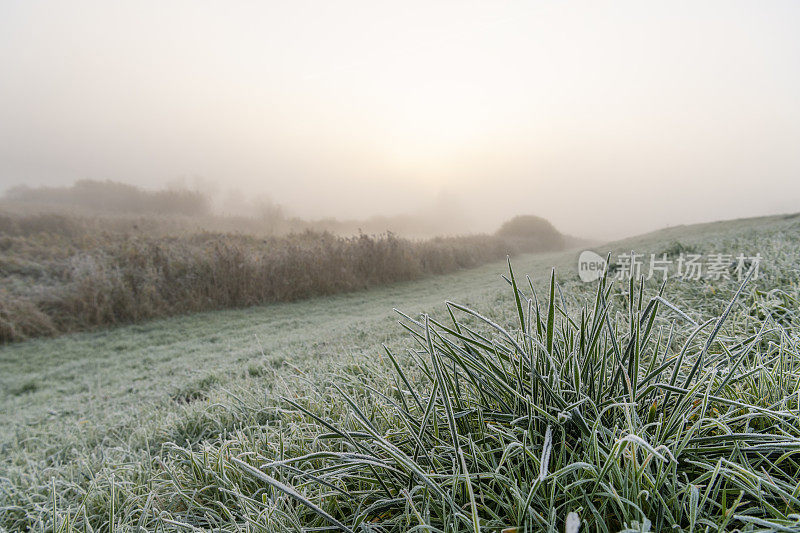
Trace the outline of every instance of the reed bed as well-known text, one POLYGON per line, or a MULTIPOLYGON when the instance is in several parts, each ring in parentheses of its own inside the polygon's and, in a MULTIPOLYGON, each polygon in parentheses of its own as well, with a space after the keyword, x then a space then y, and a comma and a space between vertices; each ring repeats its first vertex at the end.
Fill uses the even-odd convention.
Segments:
POLYGON ((390 234, 341 237, 312 231, 280 237, 259 237, 237 234, 204 233, 152 236, 89 228, 69 217, 52 215, 4 220, 0 250, 0 343, 187 313, 289 301, 353 291, 472 267, 516 253, 544 249, 534 240, 481 236, 447 237, 413 241, 390 234))

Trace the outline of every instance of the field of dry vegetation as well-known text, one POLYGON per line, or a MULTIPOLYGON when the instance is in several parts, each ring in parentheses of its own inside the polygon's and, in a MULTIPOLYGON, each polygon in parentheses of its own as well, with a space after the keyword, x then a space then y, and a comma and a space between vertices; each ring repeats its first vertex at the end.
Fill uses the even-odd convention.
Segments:
POLYGON ((184 313, 289 301, 356 290, 471 267, 518 253, 560 249, 565 242, 555 230, 524 233, 520 228, 508 227, 498 234, 409 240, 389 233, 346 237, 311 230, 279 236, 258 236, 241 233, 187 231, 188 222, 155 216, 130 216, 0 213, 0 342, 6 343, 33 337, 63 333, 184 313))

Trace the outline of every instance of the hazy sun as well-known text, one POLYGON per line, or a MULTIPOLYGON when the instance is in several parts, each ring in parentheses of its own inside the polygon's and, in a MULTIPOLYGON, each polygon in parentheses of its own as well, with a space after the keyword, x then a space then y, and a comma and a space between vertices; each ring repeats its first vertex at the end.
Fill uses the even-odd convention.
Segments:
POLYGON ((398 95, 394 105, 385 109, 387 152, 397 165, 423 172, 435 174, 448 167, 454 157, 461 156, 486 135, 490 118, 487 105, 479 91, 467 84, 423 83, 398 95))

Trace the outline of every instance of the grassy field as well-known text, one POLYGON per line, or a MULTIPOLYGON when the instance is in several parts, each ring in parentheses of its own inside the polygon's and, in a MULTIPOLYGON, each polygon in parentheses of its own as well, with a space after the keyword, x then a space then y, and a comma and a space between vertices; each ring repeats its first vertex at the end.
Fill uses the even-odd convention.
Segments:
MULTIPOLYGON (((545 326, 541 335, 519 336, 520 318, 514 294, 499 275, 508 273, 504 262, 370 290, 298 302, 206 313, 0 347, 0 525, 8 530, 63 531, 155 530, 300 531, 305 527, 382 531, 543 530, 563 530, 569 513, 575 512, 588 530, 642 529, 649 519, 656 529, 674 521, 685 530, 797 528, 800 488, 795 453, 800 453, 798 320, 800 220, 796 215, 673 228, 601 247, 597 251, 740 253, 763 256, 759 278, 746 285, 708 346, 703 344, 739 288, 736 280, 669 282, 663 296, 696 323, 713 322, 687 344, 685 357, 674 363, 694 328, 687 319, 663 304, 635 362, 628 357, 625 377, 603 366, 599 388, 585 390, 558 369, 581 369, 569 355, 580 330, 581 314, 610 324, 590 354, 610 357, 639 330, 629 326, 646 313, 624 283, 611 288, 608 315, 593 309, 598 283, 583 284, 576 278, 576 251, 517 257, 513 264, 518 281, 531 274, 544 318, 536 320, 523 303, 523 323, 545 326), (425 364, 425 345, 397 324, 396 308, 417 319, 424 312, 442 323, 450 320, 445 300, 468 306, 510 331, 512 339, 540 339, 558 366, 539 369, 557 390, 528 403, 515 399, 514 386, 532 387, 522 376, 487 401, 467 380, 468 371, 442 359, 452 335, 438 326, 425 364), (650 390, 640 398, 627 389, 652 374, 651 361, 668 369, 686 390, 650 390), (599 439, 575 433, 573 417, 561 415, 563 397, 595 424, 599 439), (740 367, 720 367, 721 356, 754 344, 740 367), (476 428, 491 411, 497 432, 491 438, 476 428), (548 298, 551 267, 558 271, 557 307, 548 298), (691 440, 695 434, 714 445, 705 451, 691 440), (530 419, 542 415, 522 431, 511 419, 530 419), (547 447, 552 449, 553 465, 542 466, 547 447), (753 454, 748 446, 780 442, 753 454), (400 375, 381 345, 397 356, 400 375), (405 354, 408 348, 421 350, 417 359, 405 354), (702 356, 711 362, 691 372, 702 356), (660 431, 655 420, 678 432, 660 431), (612 402, 602 409, 601 391, 612 402), (707 452, 709 466, 696 463, 707 452), (578 473, 577 463, 592 466, 578 473)), ((476 331, 472 353, 478 362, 482 341, 503 335, 467 313, 458 324, 476 331)), ((659 291, 656 281, 645 283, 643 306, 659 291)), ((521 348, 525 354, 539 353, 532 343, 521 348)), ((484 381, 486 391, 500 385, 484 381)))

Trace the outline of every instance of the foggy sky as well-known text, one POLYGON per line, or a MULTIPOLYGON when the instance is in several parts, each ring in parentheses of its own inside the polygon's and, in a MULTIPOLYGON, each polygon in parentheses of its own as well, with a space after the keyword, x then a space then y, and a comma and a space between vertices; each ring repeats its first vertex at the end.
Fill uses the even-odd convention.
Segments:
POLYGON ((601 238, 629 235, 668 225, 800 210, 800 2, 533 2, 333 1, 329 2, 91 1, 4 1, 0 3, 0 190, 16 184, 65 185, 82 178, 111 179, 155 188, 180 180, 222 193, 235 188, 254 195, 267 194, 299 216, 351 218, 413 211, 451 201, 470 213, 475 229, 491 229, 514 214, 529 213, 546 217, 565 233, 601 238))

